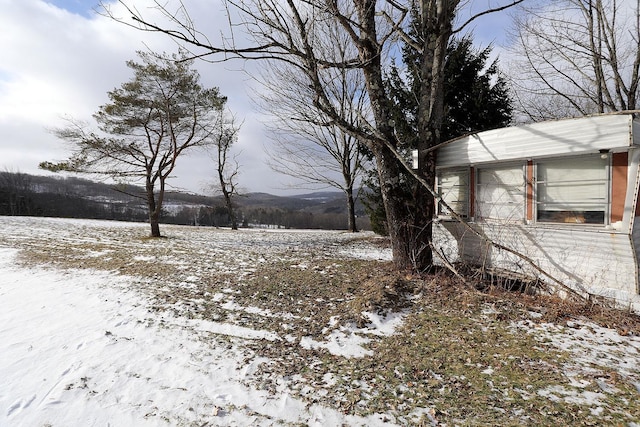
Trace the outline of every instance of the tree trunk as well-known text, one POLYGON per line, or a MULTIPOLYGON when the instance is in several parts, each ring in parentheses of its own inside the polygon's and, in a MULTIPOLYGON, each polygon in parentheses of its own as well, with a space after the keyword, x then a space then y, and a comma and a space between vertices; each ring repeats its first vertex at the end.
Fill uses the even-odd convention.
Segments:
POLYGON ((371 110, 375 119, 377 133, 387 142, 375 141, 367 144, 374 154, 379 176, 381 193, 386 213, 388 233, 392 244, 393 262, 396 268, 424 271, 430 268, 432 263, 432 255, 429 243, 431 235, 431 217, 432 209, 428 209, 429 198, 421 198, 415 202, 426 203, 425 209, 414 209, 406 203, 403 194, 403 186, 400 179, 402 166, 396 158, 389 146, 395 147, 396 141, 393 126, 390 122, 391 112, 391 105, 385 89, 378 38, 376 32, 375 0, 363 0, 354 3, 361 27, 361 37, 358 42, 358 48, 360 59, 363 64, 362 70, 370 102, 371 110))
POLYGON ((161 237, 159 226, 159 221, 160 211, 159 206, 156 205, 154 190, 154 188, 150 181, 147 181, 146 188, 146 194, 148 209, 149 217, 149 221, 151 228, 151 237, 161 237))
POLYGON ((347 198, 348 216, 348 231, 354 233, 358 232, 356 221, 355 208, 355 201, 353 195, 353 187, 351 186, 347 188, 346 194, 347 198))
POLYGON ((221 179, 222 189, 225 201, 226 206, 228 211, 229 218, 231 222, 231 226, 232 230, 238 230, 238 226, 237 219, 234 208, 232 200, 232 196, 231 192, 226 189, 226 184, 221 179))
POLYGON ((161 237, 159 226, 159 219, 156 217, 159 215, 151 215, 150 217, 151 233, 151 237, 161 237))
POLYGON ((227 155, 229 147, 230 147, 229 140, 220 139, 218 143, 217 148, 218 163, 217 166, 218 178, 228 212, 232 230, 237 230, 238 226, 232 198, 235 193, 234 189, 233 176, 236 174, 232 174, 227 180, 225 177, 224 171, 227 164, 227 155))
POLYGON ((231 201, 231 200, 230 196, 227 200, 227 207, 229 214, 229 215, 231 222, 231 226, 232 230, 238 230, 238 224, 237 219, 233 205, 231 201))
POLYGON ((422 272, 429 270, 432 266, 432 253, 430 244, 432 233, 432 221, 434 201, 422 187, 417 185, 414 190, 414 199, 408 202, 403 195, 407 192, 398 179, 400 165, 391 151, 387 147, 375 148, 375 154, 382 198, 386 213, 387 229, 392 244, 393 262, 397 269, 411 269, 422 272))

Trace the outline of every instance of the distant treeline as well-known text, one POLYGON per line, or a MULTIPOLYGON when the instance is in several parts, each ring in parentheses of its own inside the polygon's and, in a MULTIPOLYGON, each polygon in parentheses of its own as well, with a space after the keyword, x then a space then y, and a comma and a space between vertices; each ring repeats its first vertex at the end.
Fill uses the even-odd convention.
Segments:
MULTIPOLYGON (((0 215, 81 218, 144 222, 148 217, 143 196, 143 189, 135 186, 106 184, 75 177, 57 177, 33 175, 11 172, 0 172, 0 215)), ((237 215, 243 227, 293 228, 300 229, 347 229, 346 207, 342 205, 339 192, 335 194, 335 199, 319 201, 293 197, 281 197, 258 193, 238 197, 237 215)), ((231 225, 228 212, 221 198, 169 191, 165 195, 162 222, 172 224, 227 227, 231 225)), ((369 223, 362 208, 360 213, 360 229, 368 229, 369 223)))

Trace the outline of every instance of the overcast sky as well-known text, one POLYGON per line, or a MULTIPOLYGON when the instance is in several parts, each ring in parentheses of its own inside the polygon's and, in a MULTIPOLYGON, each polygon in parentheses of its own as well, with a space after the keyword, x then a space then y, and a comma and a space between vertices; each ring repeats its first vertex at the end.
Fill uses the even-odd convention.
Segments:
MULTIPOLYGON (((130 79, 132 75, 124 62, 136 58, 135 51, 151 49, 160 52, 176 52, 177 46, 165 36, 138 31, 96 14, 98 0, 0 0, 0 134, 0 170, 38 174, 47 174, 37 168, 39 162, 65 160, 71 149, 51 134, 49 128, 65 125, 63 119, 66 115, 81 120, 90 120, 93 113, 108 100, 106 93, 130 79)), ((251 101, 257 88, 250 79, 244 68, 254 66, 239 61, 220 64, 202 63, 197 64, 205 86, 217 86, 228 99, 228 107, 243 125, 235 148, 242 171, 239 180, 245 191, 256 191, 280 194, 304 191, 288 190, 291 178, 272 172, 266 164, 264 148, 269 142, 262 125, 264 117, 256 111, 251 101)), ((178 188, 199 193, 207 193, 213 180, 212 162, 201 155, 181 159, 170 184, 178 188)), ((502 14, 481 20, 474 28, 478 44, 484 46, 492 42, 501 43, 509 21, 508 15, 502 14)), ((185 0, 185 4, 195 3, 193 16, 197 26, 214 27, 217 21, 223 24, 224 14, 217 1, 185 0), (206 4, 206 13, 196 10, 197 4, 206 4)), ((483 0, 475 3, 499 3, 491 0, 483 0)))

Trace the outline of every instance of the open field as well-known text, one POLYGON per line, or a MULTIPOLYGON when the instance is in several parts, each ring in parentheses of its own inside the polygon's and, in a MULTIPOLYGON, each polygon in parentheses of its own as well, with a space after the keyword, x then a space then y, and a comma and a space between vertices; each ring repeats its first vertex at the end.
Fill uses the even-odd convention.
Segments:
POLYGON ((594 307, 573 307, 552 298, 536 298, 497 292, 482 293, 464 287, 445 275, 421 277, 393 272, 389 265, 390 253, 385 240, 366 233, 354 235, 339 232, 242 230, 237 232, 210 228, 160 226, 166 238, 149 240, 147 224, 0 216, 0 426, 91 426, 338 425, 361 426, 390 425, 640 425, 640 322, 637 317, 594 307))

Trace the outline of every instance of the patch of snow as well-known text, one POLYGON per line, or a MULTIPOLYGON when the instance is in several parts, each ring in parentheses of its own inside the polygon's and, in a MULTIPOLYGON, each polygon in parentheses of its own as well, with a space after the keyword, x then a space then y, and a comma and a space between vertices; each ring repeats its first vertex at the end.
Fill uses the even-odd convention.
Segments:
POLYGON ((553 401, 557 402, 561 401, 574 404, 592 406, 601 406, 604 404, 601 399, 607 399, 604 394, 595 392, 570 390, 560 386, 552 386, 538 391, 538 395, 548 398, 553 401))
POLYGON ((347 357, 354 357, 358 358, 373 355, 372 351, 364 347, 372 340, 363 335, 368 335, 387 336, 393 334, 396 328, 403 323, 404 314, 391 314, 387 316, 381 316, 375 313, 363 312, 362 314, 370 320, 370 324, 367 328, 341 327, 337 330, 334 329, 338 322, 336 317, 329 318, 329 326, 323 330, 323 333, 331 332, 324 341, 317 341, 310 337, 302 337, 299 344, 306 349, 314 349, 323 348, 329 351, 332 355, 347 357))
POLYGON ((378 314, 369 312, 363 312, 361 314, 369 319, 370 324, 368 329, 362 329, 357 332, 366 333, 382 336, 387 336, 392 335, 399 326, 401 326, 406 316, 406 313, 392 313, 382 316, 378 314))
POLYGON ((572 321, 566 324, 570 327, 565 327, 549 323, 537 324, 530 322, 519 322, 516 327, 523 328, 535 335, 538 339, 547 341, 556 348, 572 353, 572 363, 583 367, 596 366, 609 369, 614 368, 623 375, 634 376, 640 374, 638 361, 640 357, 640 336, 622 336, 616 330, 599 326, 590 322, 572 321))
MULTIPOLYGON (((366 417, 348 416, 332 408, 311 403, 327 395, 338 379, 332 374, 325 375, 322 389, 296 384, 300 376, 262 373, 260 367, 277 361, 258 356, 251 350, 257 344, 282 340, 308 348, 320 348, 342 357, 366 357, 372 354, 367 345, 377 337, 393 334, 405 319, 402 312, 383 317, 373 313, 362 313, 369 323, 366 328, 340 326, 340 319, 332 316, 321 337, 296 337, 291 323, 271 322, 278 330, 254 329, 232 324, 235 313, 223 322, 188 319, 175 312, 154 311, 139 286, 153 283, 150 279, 82 269, 70 270, 17 266, 17 249, 0 248, 0 426, 83 425, 171 426, 176 425, 279 425, 283 424, 373 426, 427 422, 436 425, 435 411, 423 407, 402 418, 380 413, 366 417), (255 380, 262 375, 270 375, 268 380, 277 385, 276 392, 258 389, 255 380), (293 398, 294 391, 306 400, 293 398)), ((332 274, 332 264, 320 269, 308 263, 310 253, 316 258, 341 256, 391 260, 390 250, 373 248, 348 233, 280 230, 243 230, 239 232, 163 225, 168 239, 137 239, 148 234, 148 225, 106 221, 13 217, 0 217, 0 245, 19 246, 32 239, 51 243, 51 251, 70 245, 99 249, 73 252, 74 261, 113 256, 110 252, 131 251, 131 261, 158 261, 180 267, 175 281, 153 285, 168 294, 181 288, 196 288, 209 274, 226 273, 241 278, 250 276, 257 263, 281 260, 328 275, 332 274), (202 253, 187 259, 183 254, 202 253)), ((591 413, 598 416, 606 406, 606 398, 621 392, 605 373, 615 370, 640 391, 640 337, 625 335, 586 322, 574 321, 567 327, 528 321, 513 325, 535 335, 541 348, 551 347, 570 353, 571 359, 564 367, 566 384, 537 390, 532 385, 515 390, 525 400, 537 395, 569 404, 589 405, 591 413)), ((240 291, 223 282, 221 291, 201 297, 223 309, 248 313, 255 316, 285 318, 292 313, 276 313, 249 305, 243 306, 234 302, 234 295, 240 291)), ((486 375, 493 375, 493 367, 476 365, 486 375)), ((368 391, 366 382, 357 382, 356 386, 368 391)), ((443 377, 430 373, 439 382, 443 377)))
POLYGON ((253 306, 248 306, 246 307, 238 304, 232 301, 228 301, 223 304, 222 303, 220 307, 226 310, 233 311, 242 311, 250 314, 254 314, 265 317, 289 319, 297 318, 298 317, 290 313, 273 313, 269 310, 260 308, 253 306))
POLYGON ((334 409, 315 404, 308 405, 283 391, 273 394, 247 386, 245 381, 259 365, 267 360, 263 358, 250 359, 233 340, 278 339, 273 333, 212 322, 195 322, 160 316, 149 311, 147 301, 129 289, 132 279, 125 276, 87 270, 62 271, 42 268, 17 268, 14 261, 18 250, 0 248, 0 418, 0 426, 68 425, 164 426, 183 425, 247 426, 283 424, 378 426, 387 425, 387 415, 348 416, 334 409), (222 334, 219 340, 227 340, 227 345, 212 345, 201 337, 222 334))
POLYGON ((570 361, 563 366, 565 376, 569 379, 569 386, 575 389, 570 389, 560 386, 549 387, 538 391, 539 395, 554 401, 560 401, 571 404, 590 406, 591 412, 595 415, 599 414, 605 404, 606 394, 614 394, 620 391, 615 386, 607 382, 606 372, 613 369, 631 383, 636 385, 640 379, 640 336, 622 336, 616 330, 602 327, 590 322, 580 321, 568 321, 566 327, 548 323, 538 324, 528 321, 516 323, 515 327, 524 329, 535 336, 539 341, 563 351, 568 352, 571 356, 570 361), (585 389, 594 383, 602 392, 595 392, 585 389))
POLYGON ((113 250, 107 249, 108 250, 96 251, 86 251, 84 255, 84 256, 88 258, 92 258, 94 257, 96 258, 103 257, 108 254, 114 252, 113 250))
POLYGON ((143 261, 147 262, 148 261, 152 261, 156 260, 156 257, 154 256, 147 256, 141 255, 137 255, 133 257, 134 262, 135 261, 143 261))
POLYGON ((367 260, 392 261, 392 253, 390 249, 384 248, 377 249, 371 248, 359 248, 350 248, 347 250, 340 250, 339 254, 346 257, 357 259, 367 260))
POLYGON ((337 379, 333 373, 327 373, 323 376, 323 380, 325 384, 327 387, 331 387, 337 384, 337 379))
POLYGON ((438 426, 438 421, 436 418, 435 410, 431 408, 419 408, 410 413, 408 417, 412 421, 417 424, 420 420, 426 416, 430 423, 434 426, 438 426))
POLYGON ((196 331, 205 332, 213 334, 229 336, 252 340, 262 340, 273 341, 280 340, 279 336, 272 332, 264 330, 257 330, 236 325, 229 323, 221 323, 208 321, 187 319, 188 320, 175 319, 175 322, 182 325, 187 328, 196 331))
POLYGON ((362 347, 371 341, 369 338, 364 337, 352 332, 347 332, 340 330, 334 330, 329 335, 325 341, 317 341, 309 337, 302 337, 299 344, 306 349, 314 349, 323 348, 327 350, 333 355, 347 357, 354 357, 358 358, 368 356, 373 354, 372 350, 368 350, 362 347))

